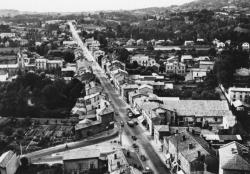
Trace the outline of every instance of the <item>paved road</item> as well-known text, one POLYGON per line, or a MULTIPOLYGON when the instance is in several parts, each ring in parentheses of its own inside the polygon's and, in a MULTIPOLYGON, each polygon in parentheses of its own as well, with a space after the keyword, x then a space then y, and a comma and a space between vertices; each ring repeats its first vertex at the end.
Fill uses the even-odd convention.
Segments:
MULTIPOLYGON (((77 33, 72 23, 71 22, 67 23, 69 24, 72 34, 73 37, 83 51, 85 58, 93 63, 92 67, 93 71, 100 80, 101 83, 104 88, 105 92, 109 95, 110 100, 111 100, 115 110, 118 114, 117 118, 116 116, 116 121, 118 122, 122 121, 126 123, 128 119, 127 115, 126 110, 129 106, 124 102, 116 92, 112 86, 111 82, 106 78, 105 74, 98 64, 99 63, 96 63, 93 57, 85 46, 84 44, 77 33)), ((123 129, 123 134, 130 140, 132 145, 133 140, 131 138, 132 135, 136 135, 138 139, 135 143, 139 145, 140 153, 145 155, 149 160, 147 160, 145 165, 149 166, 154 172, 154 173, 163 174, 170 173, 166 166, 159 157, 154 150, 154 149, 145 135, 143 134, 144 130, 138 126, 134 128, 128 127, 130 126, 125 125, 123 129)))

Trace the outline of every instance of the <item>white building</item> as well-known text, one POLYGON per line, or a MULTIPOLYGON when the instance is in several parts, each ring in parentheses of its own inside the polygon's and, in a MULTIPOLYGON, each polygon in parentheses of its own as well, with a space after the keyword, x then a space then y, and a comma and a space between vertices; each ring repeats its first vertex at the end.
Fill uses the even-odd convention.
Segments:
POLYGON ((169 74, 173 74, 184 75, 186 72, 186 65, 180 62, 174 61, 176 62, 171 63, 167 63, 166 66, 166 73, 169 74))
POLYGON ((246 42, 242 44, 242 50, 249 50, 250 48, 250 46, 248 42, 246 42))
POLYGON ((149 57, 149 56, 138 54, 139 55, 132 56, 130 60, 130 63, 133 63, 135 60, 139 65, 143 66, 146 66, 147 67, 156 65, 156 63, 155 59, 149 57))
POLYGON ((4 37, 9 38, 15 37, 15 33, 0 33, 0 37, 2 38, 6 38, 4 37))
POLYGON ((230 87, 228 90, 228 94, 230 98, 231 102, 233 102, 237 100, 239 100, 244 103, 250 102, 250 88, 244 88, 230 87))

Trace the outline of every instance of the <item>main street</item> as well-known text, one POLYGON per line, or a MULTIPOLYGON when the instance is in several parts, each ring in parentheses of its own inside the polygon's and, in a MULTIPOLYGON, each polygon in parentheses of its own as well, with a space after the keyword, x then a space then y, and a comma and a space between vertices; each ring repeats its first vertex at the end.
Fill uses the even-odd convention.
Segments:
MULTIPOLYGON (((116 92, 111 83, 106 77, 105 73, 103 71, 86 47, 79 36, 72 23, 73 22, 68 22, 73 37, 76 42, 78 43, 79 47, 83 50, 84 56, 88 61, 92 62, 92 66, 93 72, 99 79, 105 91, 108 95, 114 107, 116 113, 118 113, 118 116, 116 116, 116 120, 118 123, 122 121, 126 123, 128 119, 126 110, 129 106, 124 102, 116 92)), ((131 142, 131 146, 133 142, 131 138, 132 135, 135 135, 138 139, 136 140, 136 144, 140 146, 139 147, 140 154, 144 154, 147 158, 146 165, 151 168, 154 172, 154 173, 163 174, 170 173, 166 166, 159 157, 152 146, 147 138, 143 133, 144 131, 141 127, 137 126, 133 128, 126 125, 125 125, 123 129, 123 135, 127 137, 131 142)))

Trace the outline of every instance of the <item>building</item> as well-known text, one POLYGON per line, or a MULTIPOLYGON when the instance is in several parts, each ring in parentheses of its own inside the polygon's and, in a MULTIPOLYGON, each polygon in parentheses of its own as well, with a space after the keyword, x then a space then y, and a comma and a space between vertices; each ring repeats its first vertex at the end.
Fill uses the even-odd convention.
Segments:
POLYGON ((238 87, 246 87, 246 86, 250 87, 250 69, 244 68, 239 68, 241 69, 237 69, 234 74, 233 77, 234 75, 234 80, 233 84, 238 87))
POLYGON ((99 93, 103 91, 103 87, 98 83, 94 81, 92 81, 90 82, 85 84, 85 88, 86 96, 89 95, 99 93))
POLYGON ((213 70, 214 65, 214 61, 200 61, 199 64, 199 68, 202 69, 213 70))
POLYGON ((244 88, 230 87, 228 90, 228 95, 231 102, 231 103, 238 100, 244 103, 250 103, 250 88, 244 88))
POLYGON ((246 42, 242 44, 242 50, 244 50, 249 51, 250 47, 249 43, 247 42, 246 42))
POLYGON ((225 146, 220 147, 219 152, 219 174, 249 174, 250 172, 250 159, 249 148, 237 142, 234 141, 229 143, 224 145, 225 146))
POLYGON ((37 69, 44 70, 49 70, 53 69, 62 68, 63 66, 63 60, 50 60, 43 58, 39 58, 35 60, 35 65, 37 69))
POLYGON ((121 95, 126 102, 129 102, 129 93, 132 91, 137 91, 139 87, 139 85, 135 84, 123 84, 121 87, 121 95))
POLYGON ((185 75, 186 71, 186 65, 184 63, 178 62, 177 61, 173 63, 167 63, 166 66, 166 72, 168 75, 172 74, 185 75))
POLYGON ((82 120, 77 124, 75 126, 76 135, 80 138, 85 138, 89 136, 94 135, 101 132, 105 131, 111 128, 113 128, 114 124, 114 111, 111 105, 107 103, 106 101, 104 105, 100 104, 95 106, 97 107, 96 111, 96 117, 95 121, 91 120, 87 118, 83 120, 82 120))
POLYGON ((200 137, 193 134, 189 132, 183 132, 169 137, 164 145, 167 150, 167 151, 169 158, 168 162, 170 167, 172 171, 176 171, 178 169, 184 173, 186 174, 201 173, 207 173, 214 174, 218 173, 218 165, 219 167, 217 156, 216 158, 216 153, 212 150, 208 143, 200 137))
POLYGON ((194 41, 185 41, 184 44, 184 46, 189 47, 193 47, 194 45, 194 41))
POLYGON ((189 70, 191 71, 186 75, 185 80, 186 81, 192 81, 199 82, 203 82, 206 77, 208 72, 210 72, 206 69, 197 68, 193 68, 189 70))
POLYGON ((6 38, 12 38, 16 36, 15 33, 0 33, 0 35, 1 39, 6 38))
POLYGON ((119 149, 121 150, 117 150, 107 156, 108 162, 108 172, 111 174, 142 174, 142 172, 138 169, 142 169, 142 165, 136 153, 123 149, 119 149))
POLYGON ((90 149, 86 150, 70 151, 63 155, 63 168, 64 174, 81 173, 87 173, 90 171, 99 171, 100 169, 100 159, 101 155, 100 150, 96 149, 90 149))
POLYGON ((47 68, 47 59, 43 58, 39 58, 35 60, 35 64, 37 69, 46 70, 47 68))
POLYGON ((191 126, 207 128, 211 127, 213 131, 217 131, 220 129, 227 129, 234 126, 236 123, 236 119, 230 110, 227 101, 213 100, 174 100, 156 101, 145 98, 144 101, 135 100, 134 105, 142 114, 145 120, 145 125, 148 129, 151 135, 153 135, 154 131, 153 127, 156 125, 164 125, 168 124, 171 126, 191 126))
POLYGON ((97 106, 101 97, 101 93, 99 92, 96 93, 88 95, 87 94, 84 98, 85 104, 85 108, 86 106, 87 111, 96 109, 97 106))
POLYGON ((158 144, 163 144, 163 137, 168 136, 170 136, 171 135, 169 125, 155 125, 154 128, 154 139, 157 145, 158 144))
POLYGON ((181 58, 181 62, 186 64, 187 63, 192 63, 193 59, 192 55, 182 55, 181 58))
POLYGON ((213 148, 217 149, 224 145, 233 141, 235 141, 239 143, 243 142, 242 141, 242 139, 241 135, 227 135, 211 134, 202 134, 202 136, 213 148))
POLYGON ((149 57, 149 56, 138 54, 139 55, 135 55, 130 58, 130 63, 137 62, 140 66, 144 66, 148 67, 155 66, 156 64, 156 63, 155 59, 149 57))
POLYGON ((12 151, 8 151, 4 153, 0 156, 0 173, 3 174, 15 174, 20 164, 19 161, 19 156, 18 156, 12 151))
POLYGON ((145 95, 149 94, 153 94, 153 86, 146 84, 144 84, 140 86, 139 85, 138 92, 142 94, 147 94, 145 95))

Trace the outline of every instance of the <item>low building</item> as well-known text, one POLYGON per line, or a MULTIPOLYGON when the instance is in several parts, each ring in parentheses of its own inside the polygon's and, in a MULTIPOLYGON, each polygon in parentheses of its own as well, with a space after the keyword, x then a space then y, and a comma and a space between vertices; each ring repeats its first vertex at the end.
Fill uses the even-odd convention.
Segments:
POLYGON ((234 141, 229 143, 224 145, 225 146, 220 147, 219 152, 219 174, 249 174, 250 172, 250 159, 249 148, 237 142, 234 141))
POLYGON ((187 64, 185 63, 189 63, 193 61, 193 56, 191 55, 182 55, 181 58, 181 62, 187 64))
POLYGON ((247 42, 246 42, 242 44, 242 50, 244 50, 249 51, 250 47, 249 43, 247 42))
POLYGON ((129 93, 132 91, 137 91, 139 87, 139 85, 135 84, 125 84, 121 86, 121 95, 126 102, 129 102, 129 93))
POLYGON ((63 155, 63 168, 64 174, 81 173, 87 173, 91 171, 94 171, 99 172, 100 170, 100 160, 101 154, 99 150, 97 149, 89 150, 91 149, 89 149, 87 150, 69 151, 63 155))
POLYGON ((139 55, 135 55, 130 58, 130 63, 137 62, 140 66, 151 67, 156 65, 156 63, 155 59, 149 57, 149 56, 138 54, 139 55))
POLYGON ((216 62, 212 61, 200 61, 199 64, 199 68, 202 69, 213 70, 214 64, 216 62))
POLYGON ((0 173, 3 174, 15 174, 20 164, 19 161, 19 156, 18 156, 12 151, 8 151, 4 153, 0 156, 0 173))
POLYGON ((144 85, 139 86, 138 91, 139 93, 147 95, 148 94, 153 94, 153 86, 146 84, 142 84, 144 85))
POLYGON ((206 77, 208 72, 210 72, 206 69, 197 68, 193 68, 189 70, 191 71, 186 75, 185 80, 186 81, 192 81, 199 82, 203 82, 206 77))
POLYGON ((145 98, 143 102, 139 100, 134 104, 137 108, 142 114, 146 121, 146 126, 151 134, 152 135, 155 133, 153 128, 155 125, 168 124, 171 126, 188 126, 211 127, 214 131, 218 131, 220 129, 228 129, 236 124, 236 119, 230 110, 227 101, 213 100, 168 100, 161 102, 154 101, 150 101, 145 98))
POLYGON ((111 174, 142 174, 142 172, 138 169, 142 169, 142 165, 136 153, 123 149, 119 149, 121 150, 117 150, 107 156, 108 162, 108 172, 111 174))
POLYGON ((87 110, 92 110, 96 109, 97 106, 101 97, 101 93, 99 92, 96 93, 88 95, 87 94, 84 98, 85 106, 87 110))
POLYGON ((94 134, 100 133, 114 127, 114 111, 111 105, 106 102, 105 103, 103 106, 101 103, 96 105, 97 109, 96 110, 96 117, 95 121, 88 119, 81 120, 77 125, 76 123, 75 129, 76 133, 79 138, 85 138, 89 136, 96 135, 94 134))
POLYGON ((211 134, 203 134, 202 136, 213 148, 217 149, 224 145, 233 141, 235 141, 239 143, 243 142, 242 141, 241 135, 227 135, 211 134))
POLYGON ((218 173, 218 165, 219 167, 218 159, 216 155, 215 151, 212 150, 207 142, 200 137, 196 136, 189 132, 183 132, 172 136, 168 138, 167 142, 164 145, 167 150, 169 158, 167 162, 173 172, 177 170, 178 169, 184 173, 186 174, 201 173, 207 173, 214 174, 218 173))
POLYGON ((154 139, 157 145, 158 144, 163 144, 163 137, 168 136, 170 136, 171 135, 169 125, 157 125, 155 126, 154 127, 154 139))
POLYGON ((238 87, 250 87, 250 83, 249 85, 250 79, 250 69, 244 68, 239 68, 241 69, 237 69, 234 74, 233 77, 234 75, 234 80, 233 85, 237 86, 238 87))
POLYGON ((250 88, 244 88, 230 87, 228 90, 228 95, 230 99, 232 105, 233 102, 238 100, 244 103, 250 103, 250 88))
POLYGON ((185 75, 186 71, 186 65, 184 63, 178 62, 177 61, 172 63, 167 63, 166 66, 166 72, 168 75, 172 74, 185 75))
POLYGON ((184 46, 189 47, 193 47, 194 45, 194 41, 185 41, 184 44, 184 46))

